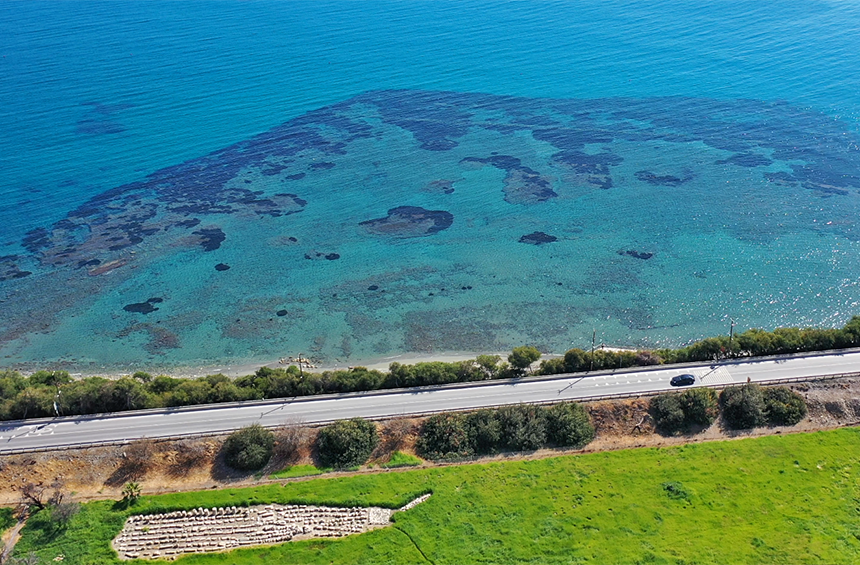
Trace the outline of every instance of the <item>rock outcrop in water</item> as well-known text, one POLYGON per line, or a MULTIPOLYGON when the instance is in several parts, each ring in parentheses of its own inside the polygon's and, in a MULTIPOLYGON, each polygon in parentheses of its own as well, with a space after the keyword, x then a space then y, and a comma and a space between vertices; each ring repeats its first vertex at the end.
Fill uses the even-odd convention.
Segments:
POLYGON ((359 223, 367 232, 378 235, 401 238, 418 237, 432 235, 444 230, 451 226, 453 222, 453 215, 447 211, 435 210, 428 210, 415 206, 401 206, 388 210, 387 217, 364 221, 359 223))
POLYGON ((519 243, 525 243, 534 245, 538 245, 555 242, 559 238, 539 231, 537 231, 530 234, 524 235, 519 239, 519 243))
POLYGON ((148 314, 158 310, 158 308, 152 305, 163 302, 163 298, 153 297, 142 303, 135 303, 129 304, 123 307, 126 312, 135 313, 148 314))
POLYGON ((467 168, 478 167, 488 164, 507 172, 504 182, 504 188, 505 200, 511 203, 522 204, 528 204, 542 202, 558 196, 551 188, 549 180, 536 171, 522 164, 519 158, 505 155, 495 155, 486 158, 466 157, 460 161, 460 165, 467 168))
POLYGON ((678 187, 688 180, 687 178, 682 178, 670 175, 658 175, 650 171, 639 171, 634 174, 638 180, 657 186, 661 186, 678 187))

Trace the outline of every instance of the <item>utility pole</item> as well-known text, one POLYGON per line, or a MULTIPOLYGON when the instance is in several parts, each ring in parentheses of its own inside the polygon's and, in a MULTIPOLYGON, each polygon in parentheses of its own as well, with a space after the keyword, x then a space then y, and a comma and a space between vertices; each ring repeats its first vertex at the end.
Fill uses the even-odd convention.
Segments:
POLYGON ((591 351, 591 366, 590 371, 593 371, 594 363, 594 355, 596 336, 596 329, 593 328, 592 346, 591 351))
POLYGON ((298 363, 300 370, 300 376, 303 377, 303 366, 302 368, 303 362, 303 353, 299 353, 298 358, 298 363))

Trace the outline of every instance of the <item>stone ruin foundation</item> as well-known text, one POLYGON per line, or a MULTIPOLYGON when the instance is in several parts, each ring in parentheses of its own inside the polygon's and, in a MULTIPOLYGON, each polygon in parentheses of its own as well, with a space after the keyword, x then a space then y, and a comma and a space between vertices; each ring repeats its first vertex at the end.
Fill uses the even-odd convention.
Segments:
POLYGON ((121 559, 174 559, 183 554, 225 551, 243 547, 278 544, 292 540, 345 536, 387 526, 395 512, 408 510, 428 499, 431 494, 426 494, 395 510, 377 507, 356 507, 344 508, 320 506, 274 504, 246 507, 199 508, 189 511, 178 511, 161 514, 131 516, 112 544, 121 559))

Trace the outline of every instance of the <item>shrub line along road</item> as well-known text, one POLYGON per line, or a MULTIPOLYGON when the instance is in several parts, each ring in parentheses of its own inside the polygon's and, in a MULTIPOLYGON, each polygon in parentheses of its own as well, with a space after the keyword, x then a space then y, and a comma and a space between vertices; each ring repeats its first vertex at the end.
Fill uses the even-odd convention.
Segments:
POLYGON ((460 410, 519 403, 543 403, 584 399, 599 396, 644 394, 676 389, 669 384, 671 377, 686 373, 696 375, 696 386, 723 386, 748 382, 761 382, 784 379, 799 380, 830 375, 860 372, 860 350, 834 353, 680 366, 660 366, 632 371, 555 375, 546 377, 346 394, 295 398, 173 409, 164 409, 104 415, 71 417, 0 423, 0 453, 58 448, 86 444, 115 443, 142 438, 178 437, 226 432, 254 423, 272 427, 289 422, 320 424, 351 417, 378 418, 417 415, 450 410, 460 410))

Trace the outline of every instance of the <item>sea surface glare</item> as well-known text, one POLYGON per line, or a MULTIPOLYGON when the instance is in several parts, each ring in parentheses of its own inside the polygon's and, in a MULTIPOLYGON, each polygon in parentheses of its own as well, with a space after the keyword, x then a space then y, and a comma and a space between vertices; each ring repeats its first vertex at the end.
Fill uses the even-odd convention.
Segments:
POLYGON ((89 373, 258 364, 301 352, 323 363, 344 365, 408 353, 487 352, 530 343, 552 353, 590 345, 593 327, 600 343, 646 347, 677 346, 701 337, 756 327, 841 325, 860 309, 860 3, 840 1, 384 1, 194 2, 153 0, 145 2, 0 1, 0 367, 54 367, 89 373))

